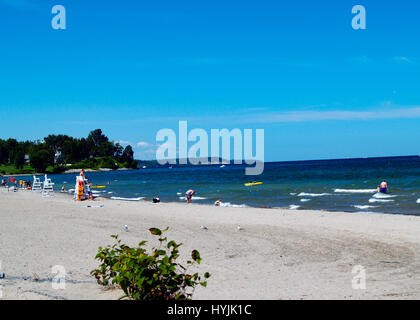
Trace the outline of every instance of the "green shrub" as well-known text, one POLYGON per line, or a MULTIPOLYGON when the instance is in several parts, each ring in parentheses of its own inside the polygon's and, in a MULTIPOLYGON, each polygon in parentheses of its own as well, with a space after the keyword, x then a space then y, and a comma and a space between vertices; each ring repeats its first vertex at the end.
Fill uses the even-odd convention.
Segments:
POLYGON ((116 161, 111 157, 104 157, 101 161, 100 167, 103 168, 105 168, 114 169, 114 170, 118 168, 118 164, 116 164, 116 161))
MULTIPOLYGON (((156 228, 152 228, 148 230, 154 235, 159 236, 159 248, 152 248, 149 254, 144 247, 147 242, 145 241, 140 242, 136 248, 132 248, 124 244, 118 239, 118 235, 110 236, 116 239, 117 243, 111 246, 105 248, 99 247, 98 253, 95 258, 102 262, 97 269, 93 270, 90 274, 96 277, 98 283, 105 286, 110 285, 119 285, 125 294, 121 299, 126 298, 134 300, 187 300, 191 299, 195 286, 199 284, 205 287, 208 282, 202 281, 198 273, 191 274, 187 274, 187 268, 176 262, 179 255, 178 247, 182 246, 174 241, 167 241, 167 237, 163 238, 163 233, 169 229, 161 230, 156 228)), ((187 261, 187 265, 200 264, 201 260, 199 252, 196 249, 191 252, 192 261, 187 261)), ((204 275, 205 279, 209 278, 210 274, 207 271, 204 275)))

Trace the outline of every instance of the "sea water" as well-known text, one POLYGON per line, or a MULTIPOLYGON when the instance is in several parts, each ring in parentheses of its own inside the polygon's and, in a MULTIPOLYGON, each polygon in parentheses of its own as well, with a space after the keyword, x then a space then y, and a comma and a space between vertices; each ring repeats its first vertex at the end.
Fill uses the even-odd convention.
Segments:
MULTIPOLYGON (((319 210, 357 212, 372 212, 398 214, 420 215, 420 157, 410 157, 382 158, 265 163, 264 174, 257 176, 245 176, 243 166, 174 166, 170 168, 141 169, 132 171, 121 171, 86 173, 91 183, 99 185, 106 185, 105 189, 94 189, 97 196, 122 200, 149 201, 158 196, 162 202, 185 202, 185 192, 189 189, 194 189, 196 194, 193 198, 193 203, 206 204, 213 204, 216 199, 222 199, 222 206, 242 207, 287 208, 298 210, 312 209, 319 210), (377 194, 377 186, 385 178, 390 186, 388 195, 377 194), (262 185, 244 186, 245 182, 262 181, 262 185)), ((51 175, 58 191, 64 184, 67 190, 74 188, 75 174, 51 175)))

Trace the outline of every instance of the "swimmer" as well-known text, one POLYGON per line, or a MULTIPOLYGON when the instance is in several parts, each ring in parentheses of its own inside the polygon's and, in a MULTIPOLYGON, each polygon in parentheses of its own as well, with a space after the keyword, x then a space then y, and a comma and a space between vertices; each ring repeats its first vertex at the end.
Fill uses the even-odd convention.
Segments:
POLYGON ((189 189, 186 193, 187 204, 190 204, 191 203, 192 195, 196 194, 195 193, 195 191, 190 189, 190 191, 189 189))
POLYGON ((384 179, 379 186, 379 192, 382 193, 386 194, 388 190, 388 186, 386 181, 384 179))

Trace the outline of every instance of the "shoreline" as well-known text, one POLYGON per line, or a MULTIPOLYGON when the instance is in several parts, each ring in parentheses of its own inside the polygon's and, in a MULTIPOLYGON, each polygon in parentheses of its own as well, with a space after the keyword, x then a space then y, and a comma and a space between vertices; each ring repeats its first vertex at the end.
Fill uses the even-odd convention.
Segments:
MULTIPOLYGON (((7 177, 15 177, 34 176, 42 176, 46 174, 48 175, 67 174, 71 174, 78 173, 83 169, 81 168, 79 169, 70 169, 65 171, 61 173, 41 173, 21 174, 17 174, 9 175, 11 174, 0 175, 0 176, 7 177)), ((140 169, 124 168, 113 169, 103 168, 98 169, 100 170, 92 169, 84 169, 85 172, 97 172, 95 173, 102 172, 121 171, 125 171, 138 170, 140 169)))
POLYGON ((119 234, 121 239, 129 245, 135 245, 142 240, 154 240, 148 231, 150 227, 164 228, 169 226, 168 239, 184 243, 180 250, 182 264, 188 257, 188 252, 196 248, 201 254, 203 260, 197 271, 211 273, 207 288, 197 288, 192 299, 231 299, 420 299, 420 226, 420 217, 412 216, 278 209, 217 207, 199 204, 134 202, 100 198, 95 201, 75 202, 69 197, 57 192, 54 197, 43 198, 40 194, 23 191, 8 194, 6 190, 0 190, 0 216, 2 220, 0 231, 2 270, 6 275, 3 284, 4 299, 116 299, 122 295, 121 290, 103 290, 88 273, 100 264, 94 260, 98 247, 114 243, 110 234, 119 234), (51 268, 56 265, 61 265, 66 269, 66 290, 54 290, 51 286, 52 273, 51 268), (359 264, 366 269, 366 290, 356 290, 352 288, 353 268, 359 264), (205 225, 209 230, 201 230, 200 225, 205 225), (128 224, 128 233, 122 228, 128 224), (242 227, 241 231, 236 230, 238 225, 242 227))

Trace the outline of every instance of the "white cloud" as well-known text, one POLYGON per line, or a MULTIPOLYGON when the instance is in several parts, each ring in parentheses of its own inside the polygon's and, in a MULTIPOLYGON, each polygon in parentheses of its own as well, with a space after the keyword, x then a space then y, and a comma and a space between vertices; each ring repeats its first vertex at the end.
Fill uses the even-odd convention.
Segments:
POLYGON ((147 142, 141 141, 137 143, 136 146, 137 147, 143 148, 153 146, 153 145, 147 142))
POLYGON ((120 144, 123 145, 131 145, 131 142, 129 141, 121 140, 117 142, 120 144))

